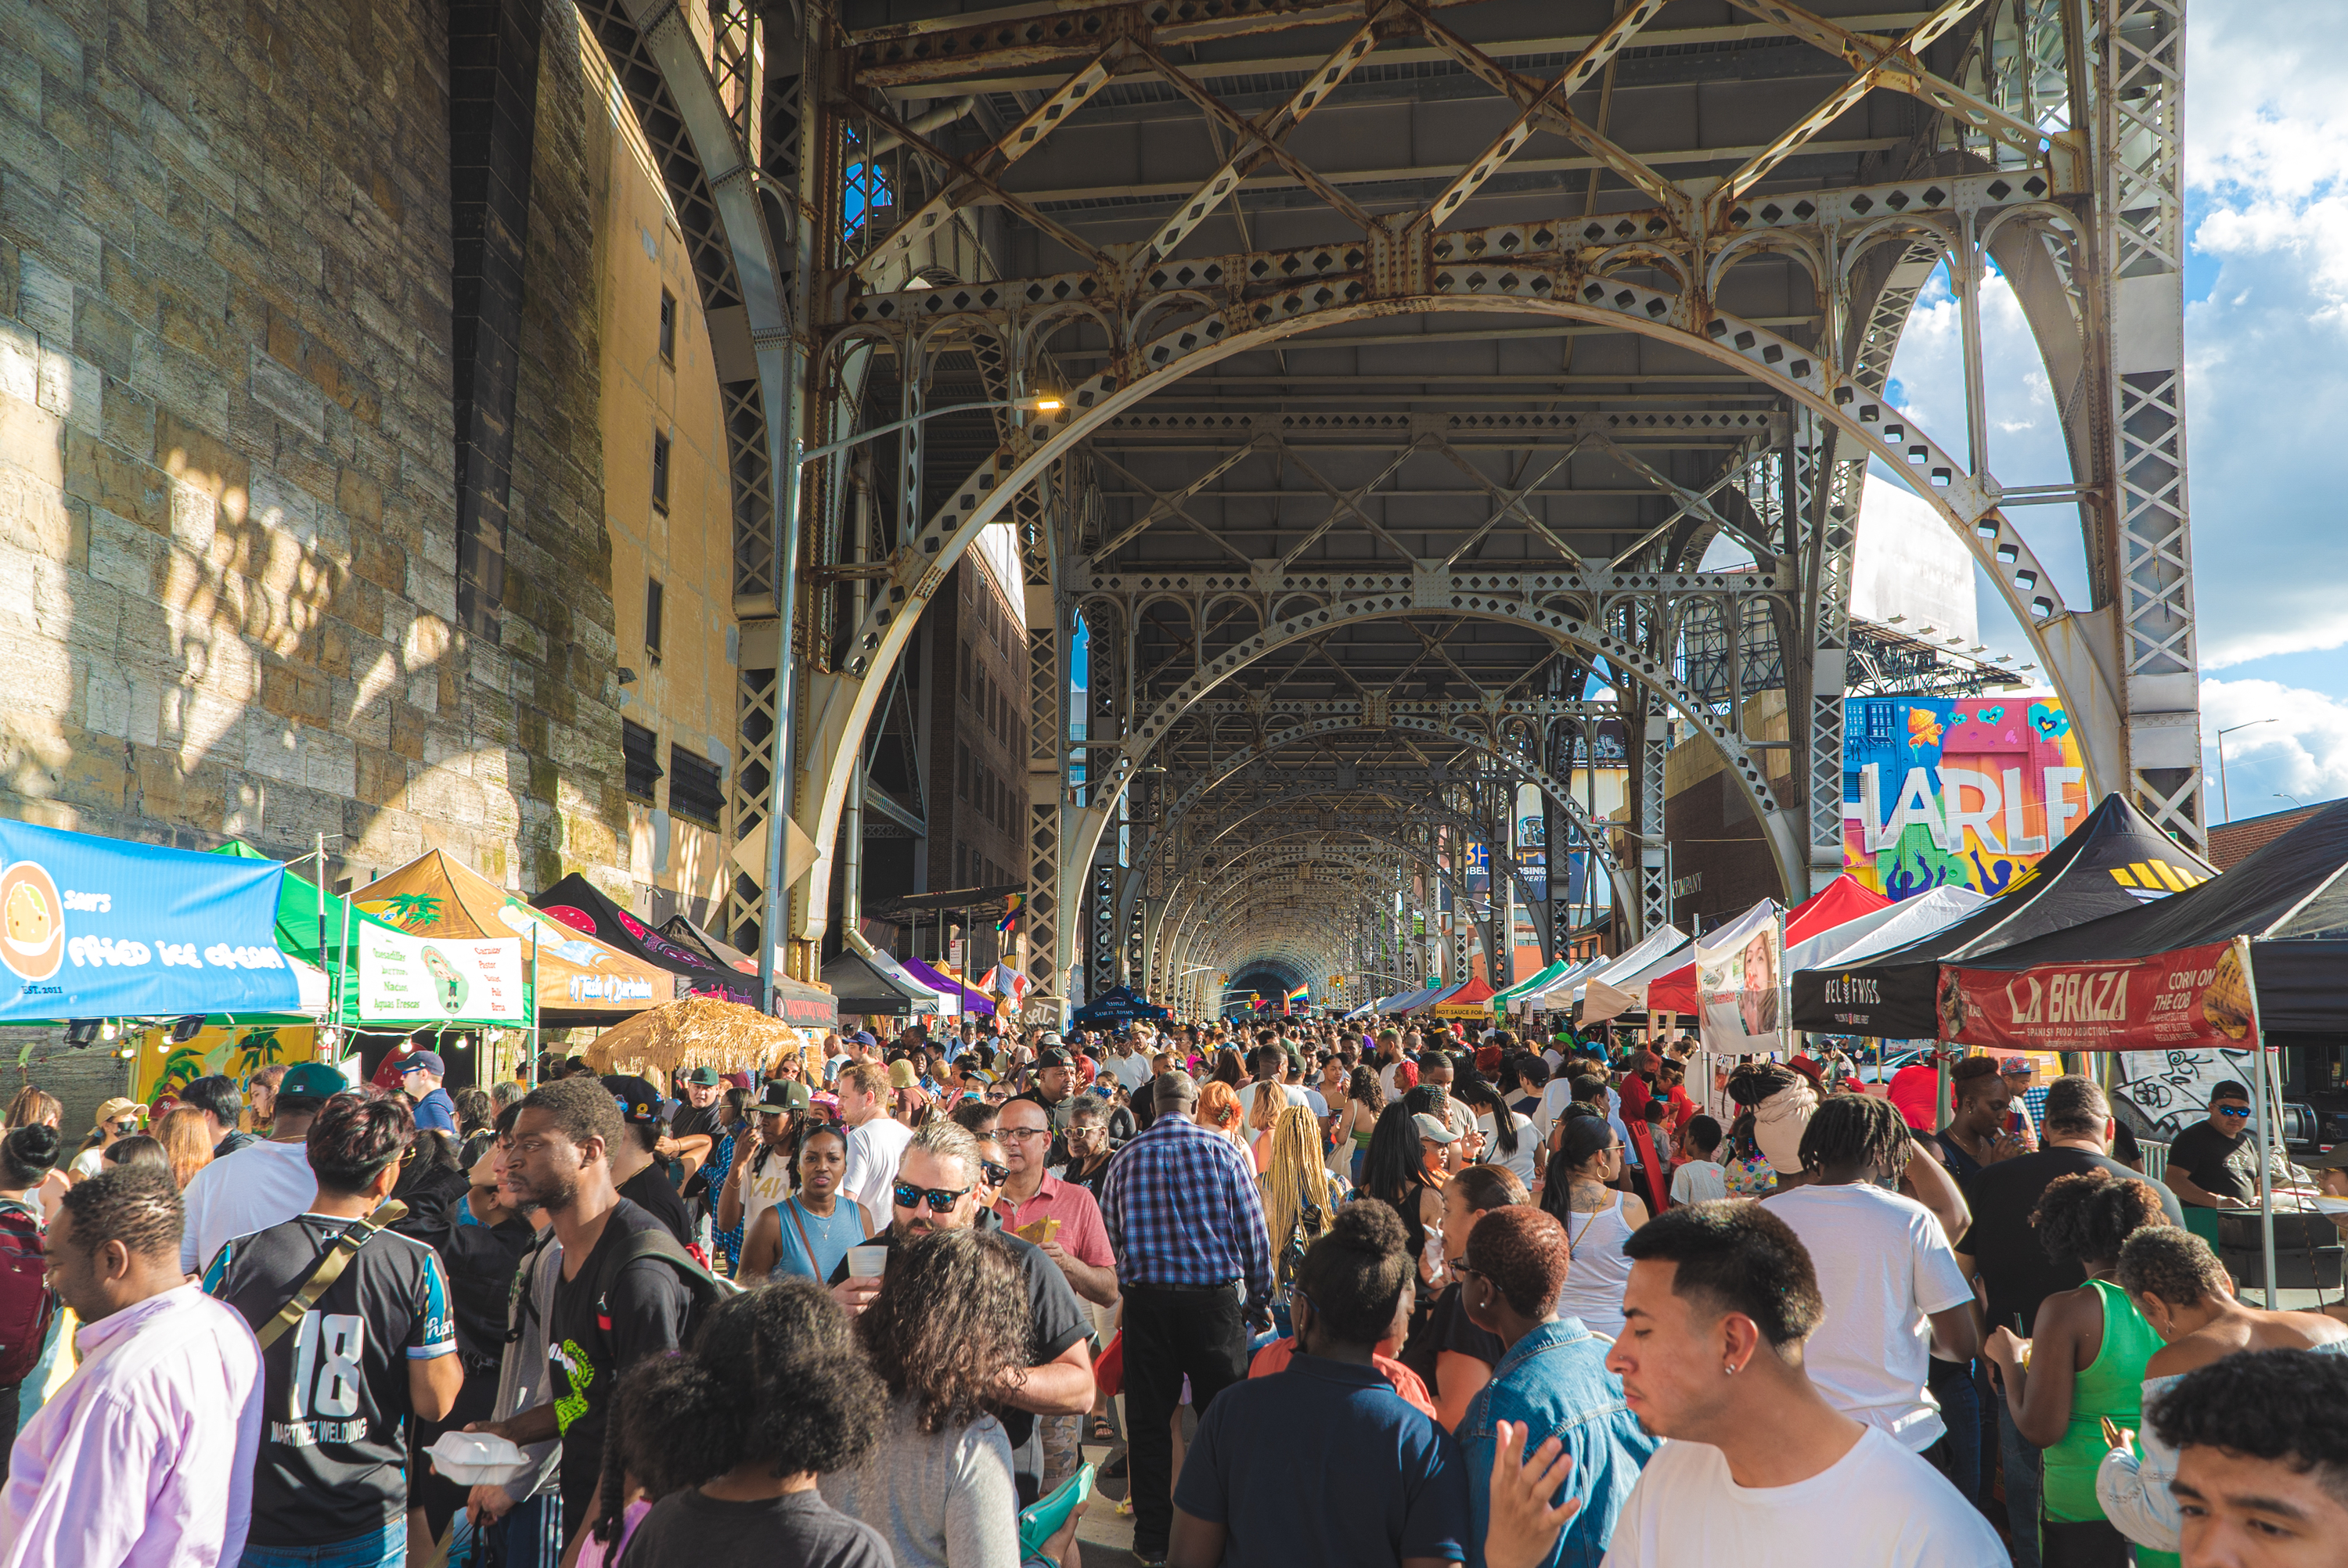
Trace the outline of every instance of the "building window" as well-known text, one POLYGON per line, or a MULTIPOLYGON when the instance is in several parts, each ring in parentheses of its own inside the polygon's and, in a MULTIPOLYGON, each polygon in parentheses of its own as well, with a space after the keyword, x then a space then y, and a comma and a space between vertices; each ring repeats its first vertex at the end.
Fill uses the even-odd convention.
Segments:
POLYGON ((659 353, 664 364, 673 369, 675 365, 677 302, 673 293, 664 288, 661 294, 658 335, 659 353))
POLYGON ((657 579, 647 579, 644 610, 645 647, 654 664, 658 663, 663 649, 664 586, 657 579))
POLYGON ((970 751, 967 743, 957 743, 957 799, 967 803, 971 797, 973 770, 970 751))
POLYGON ((625 791, 629 796, 647 804, 653 804, 655 784, 664 775, 656 760, 657 753, 656 736, 652 730, 623 720, 623 733, 625 791))
POLYGON ((716 829, 719 824, 725 804, 722 774, 710 761, 673 743, 671 747, 669 807, 672 814, 716 829))
POLYGON ((654 437, 652 473, 652 498, 654 508, 664 514, 668 511, 669 494, 670 439, 664 434, 656 432, 654 437))

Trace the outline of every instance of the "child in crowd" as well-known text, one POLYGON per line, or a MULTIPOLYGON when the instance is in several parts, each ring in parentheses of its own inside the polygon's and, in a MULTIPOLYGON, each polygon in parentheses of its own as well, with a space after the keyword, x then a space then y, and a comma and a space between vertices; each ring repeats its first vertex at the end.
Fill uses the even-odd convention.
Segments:
POLYGON ((1724 1131, 1715 1118, 1699 1113, 1687 1121, 1673 1148, 1679 1163, 1673 1173, 1670 1194, 1673 1206, 1722 1199, 1726 1196, 1725 1174, 1717 1158, 1725 1142, 1724 1131))

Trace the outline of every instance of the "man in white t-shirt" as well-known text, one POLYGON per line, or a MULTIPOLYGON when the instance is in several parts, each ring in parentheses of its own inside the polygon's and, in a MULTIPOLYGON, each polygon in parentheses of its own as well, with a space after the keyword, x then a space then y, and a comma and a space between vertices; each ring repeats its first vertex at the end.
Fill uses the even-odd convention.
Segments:
POLYGON ((1883 1568, 2005 1568, 2010 1557, 1984 1519, 1944 1478, 1884 1432, 1837 1411, 1806 1372, 1806 1345, 1825 1312, 1809 1254, 1768 1204, 1719 1202, 1671 1210, 1648 1221, 1623 1245, 1632 1266, 1624 1297, 1626 1326, 1605 1363, 1622 1379, 1625 1401, 1647 1431, 1672 1440, 1650 1460, 1617 1518, 1604 1568, 1676 1568, 1688 1563, 1735 1563, 1740 1568, 1810 1568, 1826 1560, 1883 1568))
POLYGON ((1129 1094, 1149 1080, 1152 1071, 1148 1056, 1137 1050, 1130 1036, 1121 1036, 1117 1041, 1108 1065, 1117 1081, 1129 1094))
POLYGON ((1805 1349, 1809 1378, 1834 1408, 1890 1435, 1909 1451, 1945 1460, 1936 1449, 1947 1430, 1927 1385, 1931 1349, 1955 1362, 1970 1361, 1979 1347, 1971 1311, 1973 1292, 1938 1220, 1922 1204, 1874 1184, 1897 1177, 1909 1163, 1910 1135, 1900 1111, 1886 1099, 1837 1094, 1822 1102, 1803 1132, 1800 1155, 1816 1180, 1765 1200, 1801 1240, 1810 1255, 1827 1317, 1805 1349))
POLYGON ((873 1235, 880 1235, 893 1219, 893 1186, 903 1151, 911 1139, 911 1130, 887 1113, 889 1081, 886 1070, 874 1062, 858 1062, 841 1071, 837 1089, 843 1120, 849 1129, 848 1150, 840 1192, 864 1207, 873 1235))
POLYGON ((316 1197, 316 1180, 307 1157, 307 1133, 312 1122, 329 1099, 351 1087, 342 1074, 330 1064, 314 1061, 291 1066, 279 1086, 271 1138, 249 1144, 204 1166, 191 1178, 182 1195, 186 1216, 179 1249, 183 1271, 200 1275, 227 1242, 278 1225, 306 1212, 316 1197))

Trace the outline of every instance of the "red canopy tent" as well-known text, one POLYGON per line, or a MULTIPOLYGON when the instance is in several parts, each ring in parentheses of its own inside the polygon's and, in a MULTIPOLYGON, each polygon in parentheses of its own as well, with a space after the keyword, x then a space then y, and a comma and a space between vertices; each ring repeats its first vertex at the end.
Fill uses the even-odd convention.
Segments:
MULTIPOLYGON (((1887 907, 1893 900, 1866 887, 1847 873, 1787 913, 1786 940, 1788 948, 1847 922, 1887 907)), ((1695 963, 1692 961, 1648 983, 1646 1007, 1649 1015, 1661 1011, 1693 1014, 1698 1010, 1695 963)))
POLYGON ((1480 975, 1472 978, 1437 999, 1431 1009, 1437 1018, 1489 1019, 1489 999, 1495 993, 1494 989, 1480 975))

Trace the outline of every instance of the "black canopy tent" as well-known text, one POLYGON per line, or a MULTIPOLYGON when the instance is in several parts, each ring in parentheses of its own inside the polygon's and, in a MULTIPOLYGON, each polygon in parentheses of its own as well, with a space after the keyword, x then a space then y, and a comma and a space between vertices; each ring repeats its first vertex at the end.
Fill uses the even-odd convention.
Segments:
POLYGON ((1084 1008, 1076 1010, 1071 1019, 1072 1027, 1122 1028, 1138 1020, 1158 1022, 1170 1022, 1170 1012, 1164 1008, 1151 1003, 1130 987, 1120 986, 1106 992, 1084 1008))
MULTIPOLYGON (((835 997, 819 988, 778 973, 774 978, 775 1014, 786 1022, 803 1029, 837 1030, 839 1013, 835 997)), ((709 933, 680 913, 663 924, 661 929, 673 942, 698 952, 755 982, 757 972, 757 960, 709 933)))
POLYGON ((838 1014, 848 1016, 900 1016, 913 1012, 917 1000, 927 1001, 932 1009, 937 1004, 934 996, 916 998, 874 965, 851 950, 844 949, 825 962, 821 978, 835 998, 838 1014))
POLYGON ((1938 1039, 1935 999, 1941 967, 2127 910, 2205 882, 2215 875, 2213 867, 2159 831, 2130 801, 2114 793, 2054 848, 1979 910, 1935 932, 1854 965, 1796 971, 1790 981, 1794 1029, 1897 1040, 1938 1039))
POLYGON ((714 995, 745 1005, 756 1006, 756 984, 689 947, 680 946, 625 911, 576 871, 565 876, 530 901, 533 907, 555 919, 646 963, 685 977, 692 992, 714 995))
POLYGON ((2275 1033, 2338 1033, 2348 1029, 2348 801, 2333 804, 2256 851, 2230 871, 2171 898, 2008 946, 1943 969, 1940 1007, 1951 1037, 1972 1043, 2096 1051, 2162 1051, 2173 1064, 2190 1050, 2245 1047, 2259 1148, 2260 1241, 2268 1307, 2277 1305, 2272 1160, 2281 1148, 2277 1080, 2269 1059, 2275 1033))

